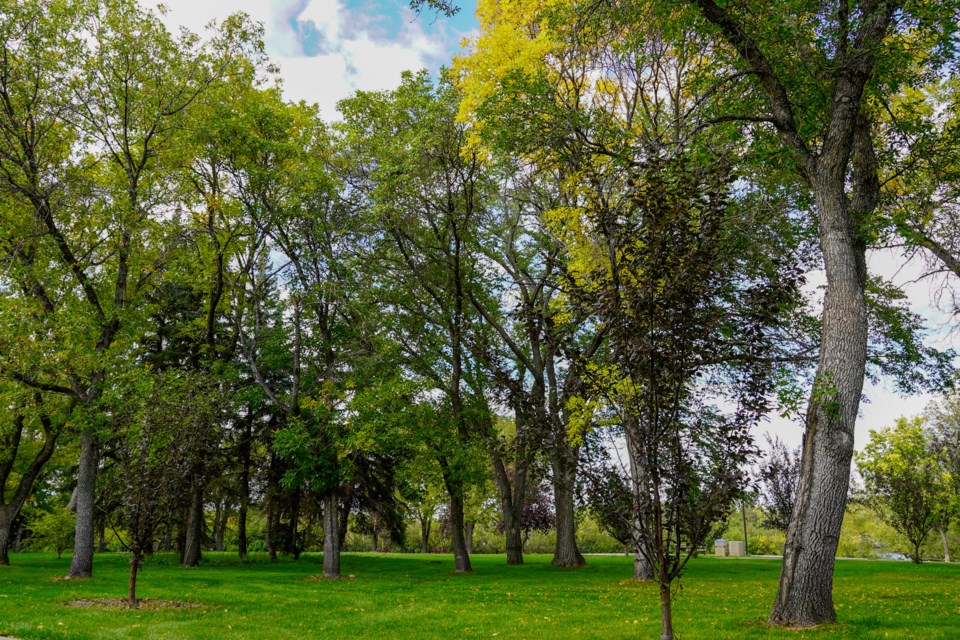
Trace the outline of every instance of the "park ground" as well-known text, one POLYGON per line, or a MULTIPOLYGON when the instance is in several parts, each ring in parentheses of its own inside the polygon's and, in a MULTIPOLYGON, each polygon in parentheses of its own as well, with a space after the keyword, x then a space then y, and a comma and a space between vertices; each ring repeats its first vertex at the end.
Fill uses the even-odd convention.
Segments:
MULTIPOLYGON (((198 607, 131 610, 68 606, 70 601, 115 598, 125 595, 128 565, 125 557, 116 553, 96 556, 94 579, 64 582, 70 558, 57 559, 54 554, 16 554, 11 567, 0 567, 0 634, 25 640, 138 638, 159 640, 240 638, 273 640, 311 638, 445 638, 657 638, 659 607, 655 585, 633 583, 631 559, 620 556, 590 556, 586 567, 573 571, 551 567, 548 555, 527 555, 527 565, 507 567, 503 555, 475 555, 473 575, 455 575, 450 556, 379 554, 344 554, 342 581, 319 580, 320 555, 305 554, 298 562, 284 560, 274 563, 256 555, 241 564, 234 555, 209 553, 200 569, 180 569, 173 556, 160 554, 151 559, 142 571, 137 594, 142 598, 192 602, 198 607)), ((801 632, 771 629, 764 622, 776 589, 779 567, 777 559, 701 558, 691 562, 676 595, 675 625, 681 640, 713 640, 731 638, 945 638, 960 638, 960 565, 844 560, 837 562, 835 595, 840 624, 801 632)))

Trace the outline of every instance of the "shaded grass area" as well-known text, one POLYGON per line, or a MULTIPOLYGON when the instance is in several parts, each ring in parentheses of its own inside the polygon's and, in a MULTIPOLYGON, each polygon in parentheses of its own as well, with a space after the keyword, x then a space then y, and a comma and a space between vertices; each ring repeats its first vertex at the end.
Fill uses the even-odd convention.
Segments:
MULTIPOLYGON (((550 556, 528 556, 526 566, 507 567, 503 556, 475 556, 473 575, 455 575, 450 556, 345 554, 343 560, 344 581, 319 580, 320 555, 305 554, 298 563, 286 559, 274 564, 259 556, 240 564, 232 554, 209 554, 200 569, 180 569, 172 556, 156 555, 142 570, 138 593, 139 597, 198 602, 201 607, 143 611, 69 607, 66 601, 124 596, 128 567, 125 556, 97 555, 94 578, 84 581, 59 581, 69 568, 69 557, 59 561, 51 554, 16 554, 11 567, 0 567, 0 634, 27 639, 59 638, 82 639, 139 638, 160 640, 234 638, 264 639, 337 638, 659 638, 659 609, 656 587, 631 581, 632 559, 614 556, 591 556, 585 568, 569 571, 549 566, 550 556)), ((793 631, 769 629, 764 622, 776 590, 780 561, 767 559, 704 558, 693 560, 686 573, 675 604, 675 627, 681 640, 750 638, 960 638, 960 565, 859 561, 838 561, 835 590, 841 624, 813 630, 793 631)))

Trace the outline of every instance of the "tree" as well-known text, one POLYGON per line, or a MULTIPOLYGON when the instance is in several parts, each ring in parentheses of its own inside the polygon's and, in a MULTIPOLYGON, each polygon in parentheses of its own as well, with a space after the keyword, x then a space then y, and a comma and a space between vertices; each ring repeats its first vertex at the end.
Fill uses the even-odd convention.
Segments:
POLYGON ((759 475, 761 486, 764 517, 763 526, 786 532, 795 506, 797 485, 799 480, 801 450, 798 448, 792 451, 778 438, 771 439, 768 435, 769 453, 760 466, 759 475))
POLYGON ((894 426, 870 432, 870 441, 861 453, 857 455, 857 466, 864 478, 867 496, 877 511, 889 524, 906 537, 913 547, 911 557, 914 563, 921 563, 920 547, 931 529, 944 519, 945 513, 951 505, 950 474, 942 467, 939 452, 935 450, 933 438, 922 416, 911 419, 899 418, 894 426))
POLYGON ((39 549, 52 547, 56 552, 59 560, 64 550, 72 546, 75 529, 75 515, 69 510, 62 507, 50 512, 43 512, 35 519, 30 522, 31 536, 31 547, 39 549))
POLYGON ((0 428, 0 565, 9 565, 8 551, 12 537, 14 524, 31 494, 44 466, 54 454, 57 441, 61 434, 64 417, 53 411, 49 401, 45 402, 41 392, 24 393, 23 389, 0 387, 1 390, 14 392, 10 394, 0 393, 0 398, 9 405, 0 409, 5 423, 0 428), (38 424, 31 424, 34 418, 38 424))
POLYGON ((769 621, 783 626, 808 626, 837 620, 832 600, 832 575, 854 448, 854 426, 862 390, 867 353, 866 250, 881 189, 876 144, 883 96, 923 84, 951 56, 955 8, 952 3, 910 4, 897 1, 840 2, 828 4, 751 2, 724 6, 712 0, 691 0, 673 5, 682 12, 692 8, 703 22, 695 23, 697 29, 717 39, 717 90, 726 85, 734 89, 717 102, 717 113, 706 124, 733 120, 754 123, 757 139, 770 143, 769 134, 774 134, 794 182, 809 190, 827 281, 817 373, 809 399, 797 505, 787 535, 779 590, 769 621))
POLYGON ((466 545, 464 513, 467 484, 476 471, 474 452, 479 436, 490 431, 491 414, 484 391, 483 371, 471 357, 468 340, 475 316, 468 293, 477 276, 475 243, 476 226, 491 186, 478 157, 465 149, 466 129, 455 121, 456 94, 447 80, 435 86, 425 73, 404 75, 400 87, 389 93, 359 93, 338 105, 344 116, 342 158, 348 197, 354 210, 362 215, 372 244, 367 263, 379 271, 370 278, 381 293, 382 310, 391 317, 392 337, 401 346, 407 371, 444 398, 436 407, 435 419, 425 423, 424 440, 433 452, 450 499, 451 537, 457 573, 472 572, 466 545), (434 428, 448 424, 446 437, 434 428))
POLYGON ((114 465, 107 478, 107 493, 115 497, 120 505, 116 515, 120 541, 131 554, 128 599, 129 607, 138 607, 136 594, 137 576, 145 553, 150 550, 155 531, 175 513, 185 494, 189 495, 195 468, 214 446, 223 402, 215 382, 196 374, 169 372, 145 378, 126 377, 114 416, 118 434, 113 451, 114 465))

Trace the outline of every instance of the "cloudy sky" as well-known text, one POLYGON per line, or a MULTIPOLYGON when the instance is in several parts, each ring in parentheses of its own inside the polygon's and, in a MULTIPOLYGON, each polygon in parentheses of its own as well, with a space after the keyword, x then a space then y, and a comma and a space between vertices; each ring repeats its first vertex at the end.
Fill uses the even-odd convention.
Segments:
MULTIPOLYGON (((279 64, 287 98, 318 103, 326 120, 336 119, 335 103, 358 89, 377 90, 395 87, 403 70, 438 69, 459 52, 462 39, 474 33, 478 25, 474 17, 475 0, 461 0, 461 14, 449 19, 426 13, 418 17, 410 11, 407 0, 165 0, 168 24, 172 27, 183 26, 200 33, 207 23, 241 10, 265 25, 267 51, 273 61, 279 64)), ((926 316, 937 345, 943 347, 960 348, 949 327, 949 319, 931 304, 935 284, 915 281, 923 269, 918 261, 904 266, 899 255, 888 252, 871 255, 871 270, 905 286, 914 309, 926 316)), ((932 397, 925 395, 906 397, 898 395, 889 382, 867 386, 855 437, 858 450, 868 442, 868 431, 890 425, 897 416, 921 413, 932 397)), ((761 427, 794 445, 801 443, 802 427, 797 420, 775 418, 761 427)), ((148 6, 153 0, 143 0, 148 6)))
MULTIPOLYGON (((437 69, 459 51, 461 41, 477 28, 473 14, 475 0, 460 1, 461 12, 452 18, 437 16, 428 11, 416 17, 405 0, 164 0, 168 13, 165 19, 171 27, 182 26, 199 33, 213 19, 221 20, 231 13, 243 11, 265 26, 267 51, 273 61, 279 64, 286 94, 289 99, 318 103, 325 118, 336 118, 335 103, 359 89, 374 90, 394 87, 403 70, 437 69)), ((153 0, 143 0, 145 5, 154 4, 153 0)))

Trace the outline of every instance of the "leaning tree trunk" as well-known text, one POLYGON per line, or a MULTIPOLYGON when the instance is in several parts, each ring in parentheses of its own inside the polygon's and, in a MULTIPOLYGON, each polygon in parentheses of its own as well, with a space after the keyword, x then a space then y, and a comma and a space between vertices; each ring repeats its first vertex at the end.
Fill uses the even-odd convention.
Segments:
POLYGON ((430 535, 432 524, 432 518, 427 517, 427 518, 420 517, 421 539, 421 553, 429 553, 430 549, 429 544, 430 535))
POLYGON ((552 565, 571 568, 583 566, 587 563, 578 548, 576 540, 576 526, 574 508, 574 495, 579 449, 562 443, 555 446, 551 456, 552 480, 556 517, 556 545, 552 561, 552 565))
POLYGON ((92 577, 93 561, 95 545, 94 519, 97 461, 96 441, 94 433, 89 429, 81 431, 81 444, 75 497, 76 517, 73 555, 68 577, 72 579, 92 577))
POLYGON ((339 515, 340 501, 336 492, 331 492, 323 498, 322 504, 323 508, 322 518, 324 539, 323 544, 323 577, 328 578, 339 578, 341 574, 340 563, 341 545, 340 547, 339 515))
POLYGON ((949 542, 946 531, 943 527, 938 527, 938 532, 942 543, 943 549, 944 563, 950 563, 951 561, 949 542))
POLYGON ((832 596, 834 563, 846 502, 854 443, 854 428, 863 386, 867 348, 868 319, 864 293, 866 273, 865 247, 852 220, 844 192, 843 167, 833 167, 832 176, 829 167, 815 176, 814 193, 819 214, 821 243, 827 280, 818 368, 808 406, 800 475, 795 506, 787 533, 779 589, 770 620, 771 624, 799 627, 837 621, 832 596))
POLYGON ((191 501, 188 515, 184 548, 182 562, 183 567, 198 567, 202 558, 202 541, 204 522, 203 497, 203 483, 195 479, 191 493, 191 501))

